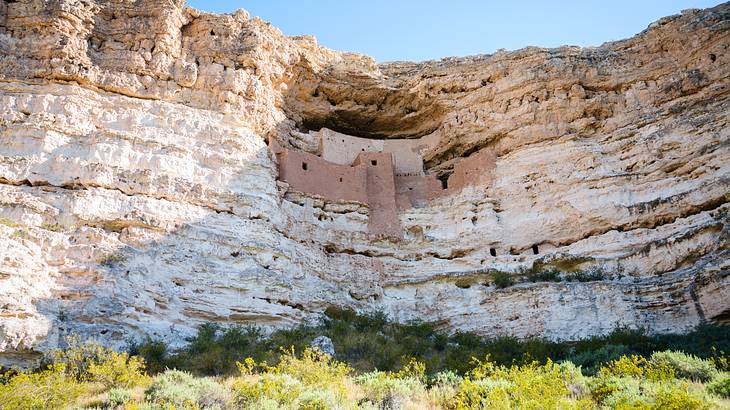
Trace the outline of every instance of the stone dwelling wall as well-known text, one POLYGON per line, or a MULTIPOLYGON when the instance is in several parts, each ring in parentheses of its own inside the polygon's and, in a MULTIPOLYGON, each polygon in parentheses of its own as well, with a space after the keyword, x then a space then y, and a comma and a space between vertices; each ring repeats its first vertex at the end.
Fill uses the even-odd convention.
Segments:
POLYGON ((367 196, 370 209, 369 232, 373 234, 386 236, 396 239, 401 238, 402 234, 396 201, 396 194, 394 168, 392 162, 392 154, 383 152, 377 153, 366 152, 359 154, 353 165, 357 168, 364 168, 367 173, 367 196))
POLYGON ((454 166, 454 171, 448 179, 447 186, 448 189, 443 194, 449 195, 456 194, 468 185, 486 185, 490 184, 494 177, 494 173, 496 166, 496 153, 490 149, 485 149, 462 160, 454 166))
POLYGON ((418 139, 373 140, 346 135, 325 128, 320 131, 321 146, 320 150, 324 159, 337 164, 346 165, 351 165, 362 152, 385 152, 393 154, 393 162, 396 175, 424 175, 423 166, 423 160, 421 152, 435 144, 435 139, 431 137, 425 137, 418 139))
POLYGON ((396 200, 399 209, 403 210, 415 207, 421 207, 426 206, 431 199, 443 194, 441 183, 438 179, 431 175, 425 176, 395 176, 396 200))
POLYGON ((364 167, 353 167, 334 164, 315 155, 299 151, 285 149, 276 154, 279 164, 279 179, 287 183, 295 190, 307 193, 319 195, 331 201, 356 201, 364 203, 368 203, 367 190, 367 174, 364 167))

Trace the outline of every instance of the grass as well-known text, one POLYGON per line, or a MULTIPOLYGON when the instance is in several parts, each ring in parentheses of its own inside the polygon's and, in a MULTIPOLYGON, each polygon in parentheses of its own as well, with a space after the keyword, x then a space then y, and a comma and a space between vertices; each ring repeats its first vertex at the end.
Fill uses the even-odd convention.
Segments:
POLYGON ((211 324, 203 325, 183 349, 172 351, 161 341, 148 340, 133 346, 130 352, 118 352, 72 338, 67 349, 53 351, 35 371, 5 373, 0 379, 0 409, 50 408, 199 409, 370 409, 397 408, 412 409, 559 408, 706 409, 727 407, 730 382, 727 351, 730 346, 730 327, 704 325, 689 334, 652 336, 636 331, 619 330, 607 336, 572 342, 556 343, 538 339, 520 341, 510 338, 485 339, 471 333, 446 334, 425 323, 396 324, 381 313, 362 315, 349 310, 329 309, 322 324, 280 330, 266 336, 257 327, 221 327, 211 324), (337 352, 333 357, 307 347, 313 338, 322 334, 331 338, 337 352))

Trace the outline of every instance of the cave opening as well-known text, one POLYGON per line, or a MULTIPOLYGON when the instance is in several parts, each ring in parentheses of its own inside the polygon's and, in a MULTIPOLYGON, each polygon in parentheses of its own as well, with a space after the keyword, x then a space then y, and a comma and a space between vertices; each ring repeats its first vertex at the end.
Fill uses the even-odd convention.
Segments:
POLYGON ((490 248, 490 254, 492 257, 496 257, 497 255, 496 253, 496 249, 494 248, 490 248))
POLYGON ((538 245, 534 245, 533 244, 532 249, 534 255, 538 255, 539 253, 538 245))
POLYGON ((442 175, 438 176, 439 181, 440 180, 443 191, 444 190, 448 189, 448 180, 449 176, 444 174, 445 175, 442 175))
POLYGON ((308 169, 308 164, 306 162, 302 162, 302 170, 307 171, 308 169))

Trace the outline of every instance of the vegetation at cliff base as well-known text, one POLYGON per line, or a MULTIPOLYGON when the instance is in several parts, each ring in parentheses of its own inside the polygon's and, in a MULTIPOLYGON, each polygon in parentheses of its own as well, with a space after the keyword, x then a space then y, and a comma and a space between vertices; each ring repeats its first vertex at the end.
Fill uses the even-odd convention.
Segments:
POLYGON ((573 342, 551 342, 539 339, 519 341, 512 338, 485 339, 470 333, 446 334, 425 323, 395 324, 382 314, 361 315, 348 310, 330 309, 320 325, 279 330, 267 335, 257 328, 232 326, 225 328, 210 324, 202 326, 185 347, 172 352, 162 341, 149 340, 131 345, 130 352, 118 352, 93 343, 71 338, 66 349, 51 351, 37 369, 26 371, 9 370, 0 376, 0 409, 98 408, 103 409, 439 409, 706 409, 730 407, 730 356, 730 327, 705 325, 686 335, 648 336, 639 331, 617 330, 610 335, 573 342), (335 348, 334 357, 308 346, 316 336, 329 336, 335 348))

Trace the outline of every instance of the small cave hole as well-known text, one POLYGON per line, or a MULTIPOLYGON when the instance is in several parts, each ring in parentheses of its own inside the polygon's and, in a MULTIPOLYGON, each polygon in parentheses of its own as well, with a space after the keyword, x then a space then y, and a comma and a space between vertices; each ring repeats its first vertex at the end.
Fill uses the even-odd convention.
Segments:
POLYGON ((472 224, 475 225, 477 224, 478 218, 477 216, 473 216, 471 219, 472 224))
POLYGON ((210 33, 211 36, 215 36, 216 35, 214 31, 215 30, 211 30, 210 33))
POLYGON ((100 334, 105 335, 109 332, 107 331, 109 330, 105 329, 101 331, 100 330, 100 334))
POLYGON ((408 188, 410 192, 411 191, 413 190, 413 187, 410 187, 408 188))
POLYGON ((448 188, 448 175, 442 175, 437 178, 441 181, 441 183, 442 189, 445 190, 448 188))
POLYGON ((539 253, 538 245, 533 245, 532 248, 533 254, 538 255, 539 253))
POLYGON ((306 162, 302 162, 302 169, 306 171, 307 169, 308 171, 308 164, 306 162))
POLYGON ((371 160, 371 165, 373 166, 377 166, 377 160, 371 160))
POLYGON ((343 178, 341 176, 339 179, 339 182, 343 182, 343 178))
POLYGON ((709 57, 712 62, 715 62, 716 60, 716 55, 714 54, 709 54, 709 57))
POLYGON ((496 253, 496 249, 494 248, 490 248, 490 254, 492 257, 496 257, 497 255, 496 253))
POLYGON ((321 221, 325 221, 327 219, 325 215, 320 214, 318 217, 318 220, 321 221))

